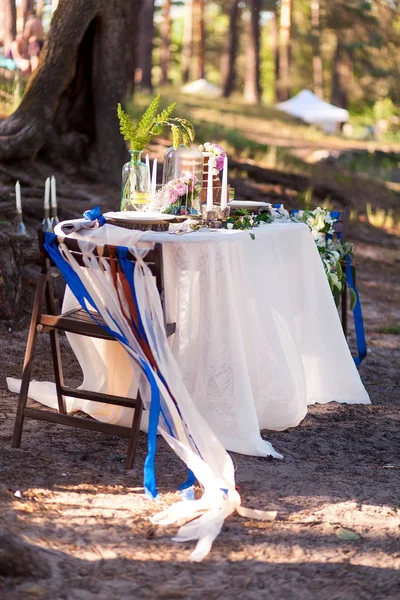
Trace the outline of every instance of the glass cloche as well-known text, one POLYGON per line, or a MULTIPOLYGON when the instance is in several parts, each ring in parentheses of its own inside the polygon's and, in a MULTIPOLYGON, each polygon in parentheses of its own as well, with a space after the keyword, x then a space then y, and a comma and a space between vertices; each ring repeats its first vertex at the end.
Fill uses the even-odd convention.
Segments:
POLYGON ((176 149, 172 146, 165 152, 163 170, 163 187, 169 191, 169 203, 168 212, 175 214, 186 214, 201 215, 201 193, 203 174, 203 154, 197 147, 193 145, 189 148, 182 144, 176 149))

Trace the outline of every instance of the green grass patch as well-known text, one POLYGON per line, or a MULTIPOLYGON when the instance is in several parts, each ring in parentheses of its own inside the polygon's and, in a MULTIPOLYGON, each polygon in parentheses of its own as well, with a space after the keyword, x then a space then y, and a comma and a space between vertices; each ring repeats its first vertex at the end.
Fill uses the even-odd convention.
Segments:
MULTIPOLYGON (((310 172, 311 168, 308 164, 292 153, 289 148, 271 143, 272 134, 282 136, 287 139, 290 147, 290 140, 295 139, 316 138, 323 137, 323 133, 269 106, 263 105, 247 105, 237 99, 206 99, 189 95, 183 95, 178 92, 168 89, 162 91, 162 106, 166 106, 173 101, 177 101, 177 106, 174 115, 189 119, 194 125, 196 133, 195 144, 209 141, 220 143, 229 154, 240 160, 253 160, 261 166, 292 172, 310 172)), ((128 112, 134 119, 138 119, 149 101, 149 96, 137 94, 132 102, 128 104, 128 112)))
POLYGON ((379 334, 385 334, 400 335, 400 325, 394 324, 396 325, 391 325, 383 327, 381 327, 378 331, 379 334))

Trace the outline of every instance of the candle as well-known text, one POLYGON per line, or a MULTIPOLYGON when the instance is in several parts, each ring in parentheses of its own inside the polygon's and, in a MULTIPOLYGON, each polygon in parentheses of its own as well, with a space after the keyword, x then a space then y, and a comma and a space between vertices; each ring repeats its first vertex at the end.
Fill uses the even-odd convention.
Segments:
POLYGON ((208 160, 208 169, 207 190, 206 205, 207 211, 212 211, 213 207, 213 175, 212 170, 213 172, 213 166, 212 157, 210 156, 208 160))
POLYGON ((148 186, 150 192, 151 186, 151 180, 150 163, 149 154, 146 154, 145 161, 148 171, 148 186))
POLYGON ((56 180, 54 176, 53 177, 52 175, 50 184, 51 186, 51 207, 55 209, 57 208, 56 188, 56 180))
POLYGON ((157 172, 157 159, 156 157, 153 161, 152 170, 151 190, 152 195, 154 196, 156 192, 157 172))
POLYGON ((50 179, 49 176, 46 180, 45 185, 44 205, 45 210, 46 209, 49 209, 50 205, 49 198, 50 200, 50 179))
POLYGON ((20 183, 18 180, 15 185, 16 203, 16 209, 18 213, 22 213, 21 191, 21 189, 20 183))
POLYGON ((222 179, 221 201, 221 210, 225 209, 227 207, 228 195, 228 159, 225 155, 224 160, 222 179))

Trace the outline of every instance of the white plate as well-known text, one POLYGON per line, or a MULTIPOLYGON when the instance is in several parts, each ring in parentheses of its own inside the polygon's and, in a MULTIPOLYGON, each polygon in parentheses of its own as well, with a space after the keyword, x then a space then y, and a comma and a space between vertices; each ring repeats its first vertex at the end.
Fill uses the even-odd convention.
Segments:
POLYGON ((233 208, 247 208, 245 209, 255 208, 253 209, 267 207, 273 206, 270 203, 253 201, 237 200, 233 200, 228 203, 228 207, 229 206, 233 208))
POLYGON ((107 219, 112 219, 124 221, 141 222, 152 222, 150 223, 159 222, 163 222, 174 219, 175 215, 159 213, 151 212, 127 211, 120 211, 116 212, 108 212, 103 215, 107 219))

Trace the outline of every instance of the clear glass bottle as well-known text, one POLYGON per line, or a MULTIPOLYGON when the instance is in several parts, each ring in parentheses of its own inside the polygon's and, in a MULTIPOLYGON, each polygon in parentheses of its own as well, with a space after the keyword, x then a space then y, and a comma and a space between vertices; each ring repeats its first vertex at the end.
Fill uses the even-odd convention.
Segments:
POLYGON ((144 209, 145 205, 151 201, 150 184, 150 174, 148 166, 141 160, 142 151, 134 150, 130 150, 130 161, 123 166, 122 171, 121 198, 120 211, 140 211, 144 209))
POLYGON ((172 147, 165 151, 163 169, 163 188, 170 191, 171 203, 166 211, 175 214, 184 214, 201 215, 201 192, 203 173, 203 156, 197 146, 192 146, 188 149, 185 145, 181 144, 176 150, 172 147))

